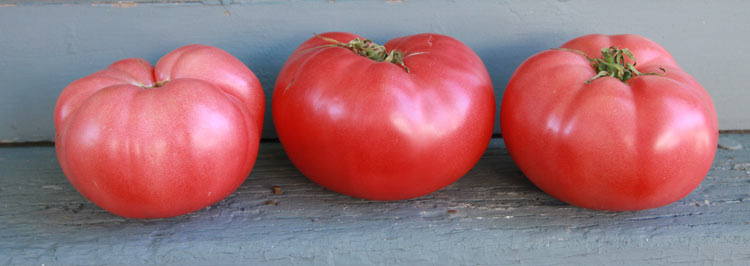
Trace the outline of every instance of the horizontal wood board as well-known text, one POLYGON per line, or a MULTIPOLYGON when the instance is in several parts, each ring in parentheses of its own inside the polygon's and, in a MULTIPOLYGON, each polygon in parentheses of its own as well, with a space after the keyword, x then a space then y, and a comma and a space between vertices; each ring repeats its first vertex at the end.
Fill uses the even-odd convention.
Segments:
POLYGON ((134 220, 117 217, 97 207, 78 194, 60 171, 53 147, 0 147, 0 265, 133 265, 137 264, 252 265, 487 265, 510 264, 539 265, 613 265, 671 265, 682 263, 701 265, 746 265, 750 260, 750 148, 750 134, 723 134, 722 143, 735 150, 719 149, 711 170, 699 187, 685 198, 665 207, 637 212, 607 212, 587 210, 567 205, 546 195, 526 179, 511 160, 501 139, 493 139, 481 161, 458 182, 432 194, 417 199, 392 202, 376 202, 347 197, 324 189, 309 181, 294 168, 279 143, 263 143, 255 167, 246 182, 228 198, 208 208, 176 218, 155 220, 134 220), (274 196, 271 186, 280 186, 284 193, 274 196))

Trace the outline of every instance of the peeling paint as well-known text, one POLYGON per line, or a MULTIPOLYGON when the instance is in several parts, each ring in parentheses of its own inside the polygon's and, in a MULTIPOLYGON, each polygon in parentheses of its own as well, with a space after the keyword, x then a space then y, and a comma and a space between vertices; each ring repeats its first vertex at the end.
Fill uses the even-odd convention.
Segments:
POLYGON ((120 2, 112 4, 113 7, 122 8, 129 8, 136 7, 138 4, 134 2, 120 2))
POLYGON ((130 8, 137 7, 138 3, 137 2, 129 1, 118 1, 116 2, 96 2, 92 3, 92 6, 108 6, 116 8, 130 8))

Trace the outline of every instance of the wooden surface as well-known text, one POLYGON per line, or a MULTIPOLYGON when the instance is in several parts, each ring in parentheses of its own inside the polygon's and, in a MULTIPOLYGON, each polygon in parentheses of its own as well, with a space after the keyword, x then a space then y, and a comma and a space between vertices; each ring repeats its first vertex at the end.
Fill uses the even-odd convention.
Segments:
POLYGON ((377 202, 355 199, 328 191, 308 181, 290 164, 279 143, 263 143, 256 166, 246 182, 227 199, 215 205, 188 215, 162 220, 133 220, 117 217, 97 207, 80 196, 68 182, 58 166, 53 147, 0 147, 0 265, 131 265, 135 264, 260 265, 405 265, 590 264, 669 265, 680 263, 703 265, 747 265, 750 261, 750 150, 739 146, 750 147, 750 135, 724 134, 721 143, 734 150, 719 149, 711 171, 699 187, 684 199, 665 207, 637 212, 610 212, 592 211, 569 206, 546 195, 526 180, 508 156, 501 139, 494 139, 483 158, 471 172, 454 184, 430 195, 413 200, 393 202, 377 202), (276 185, 282 188, 284 194, 274 195, 271 188, 276 185))
MULTIPOLYGON (((493 0, 471 1, 439 0, 421 1, 401 0, 57 0, 0 0, 0 135, 0 142, 54 141, 53 112, 57 97, 67 84, 103 68, 117 60, 129 57, 140 57, 154 63, 164 54, 181 46, 194 43, 216 46, 231 53, 251 68, 262 82, 267 102, 263 138, 275 138, 270 99, 276 77, 284 63, 296 47, 316 32, 345 31, 360 34, 382 44, 395 37, 426 32, 450 35, 471 47, 483 60, 493 81, 498 110, 503 93, 514 70, 529 56, 585 34, 597 33, 610 34, 632 33, 648 37, 668 49, 685 71, 691 74, 704 86, 715 102, 721 129, 750 129, 750 109, 747 103, 750 98, 745 63, 750 61, 750 53, 744 50, 750 40, 750 1, 736 0, 713 1, 691 0, 570 1, 566 0, 527 1, 523 0, 493 0)), ((496 123, 495 134, 501 131, 496 123)))

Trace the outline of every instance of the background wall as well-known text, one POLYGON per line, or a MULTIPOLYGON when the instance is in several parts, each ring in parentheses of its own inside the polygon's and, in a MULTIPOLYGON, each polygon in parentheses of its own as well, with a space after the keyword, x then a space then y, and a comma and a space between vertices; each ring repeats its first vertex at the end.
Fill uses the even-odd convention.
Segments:
POLYGON ((694 76, 711 94, 718 112, 720 129, 750 129, 750 92, 747 88, 748 70, 745 64, 750 61, 750 52, 746 51, 750 33, 750 1, 646 1, 586 1, 570 0, 548 1, 460 1, 444 0, 422 1, 279 1, 268 0, 160 1, 84 1, 76 0, 12 1, 0 0, 0 142, 49 141, 54 139, 53 111, 57 96, 69 82, 96 71, 121 58, 140 57, 154 63, 164 54, 184 44, 200 43, 219 47, 236 56, 251 68, 262 82, 268 100, 264 129, 264 138, 275 138, 270 112, 270 98, 276 75, 291 52, 314 32, 345 31, 361 34, 381 43, 391 38, 414 33, 429 32, 451 35, 474 49, 484 61, 493 79, 498 107, 506 85, 514 69, 525 59, 538 51, 557 46, 572 38, 589 33, 632 33, 646 36, 667 48, 686 71, 694 76))

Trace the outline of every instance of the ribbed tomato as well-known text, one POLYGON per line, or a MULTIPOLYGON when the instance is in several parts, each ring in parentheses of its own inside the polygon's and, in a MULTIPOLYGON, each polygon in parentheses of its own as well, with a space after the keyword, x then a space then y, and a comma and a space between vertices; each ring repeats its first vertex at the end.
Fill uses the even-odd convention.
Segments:
POLYGON ((354 34, 346 33, 326 33, 309 39, 297 48, 282 68, 275 87, 272 106, 274 123, 284 149, 295 166, 311 180, 329 189, 352 196, 377 200, 397 200, 418 197, 435 191, 459 179, 478 161, 490 141, 495 115, 495 102, 490 77, 480 58, 467 46, 451 37, 435 34, 417 34, 394 39, 381 46, 354 34))
POLYGON ((178 49, 161 58, 154 69, 146 60, 131 58, 116 62, 105 69, 73 82, 64 89, 58 99, 54 115, 56 131, 56 151, 62 169, 75 188, 88 199, 114 214, 135 218, 158 218, 176 216, 197 210, 219 201, 229 195, 246 179, 256 159, 263 119, 264 98, 261 86, 254 74, 241 62, 223 50, 203 45, 190 45, 178 49))
POLYGON ((528 178, 544 191, 563 201, 586 208, 606 210, 638 210, 662 206, 683 198, 698 185, 710 169, 716 151, 718 134, 716 111, 708 94, 696 80, 681 69, 666 50, 654 42, 636 35, 588 35, 569 41, 557 49, 540 52, 523 62, 514 73, 506 89, 501 106, 501 127, 504 140, 513 159, 528 178))

